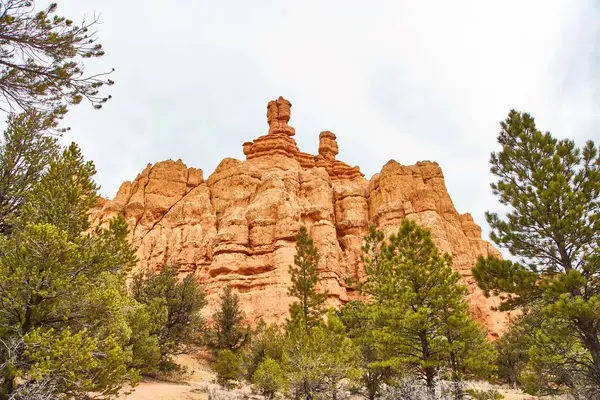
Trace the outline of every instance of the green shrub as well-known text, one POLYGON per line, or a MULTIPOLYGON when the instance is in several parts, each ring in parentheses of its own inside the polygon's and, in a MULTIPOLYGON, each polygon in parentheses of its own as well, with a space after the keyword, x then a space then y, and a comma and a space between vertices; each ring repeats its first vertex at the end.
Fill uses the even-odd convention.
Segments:
POLYGON ((252 382, 263 396, 268 400, 272 400, 277 392, 282 390, 285 387, 286 383, 284 372, 278 362, 268 357, 263 360, 263 362, 257 368, 252 377, 252 382))
POLYGON ((252 377, 260 364, 267 358, 269 358, 277 362, 281 362, 283 355, 284 334, 278 325, 273 324, 267 325, 262 319, 252 334, 249 341, 244 349, 243 356, 243 360, 244 378, 251 383, 252 377))
POLYGON ((219 352, 213 368, 217 376, 217 383, 228 390, 234 387, 234 382, 241 376, 241 358, 238 354, 234 353, 230 350, 226 349, 219 352))

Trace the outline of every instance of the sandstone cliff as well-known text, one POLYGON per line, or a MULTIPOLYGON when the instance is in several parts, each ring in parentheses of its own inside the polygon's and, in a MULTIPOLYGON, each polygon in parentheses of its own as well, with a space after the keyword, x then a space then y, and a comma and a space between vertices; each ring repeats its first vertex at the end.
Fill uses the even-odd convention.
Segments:
POLYGON ((478 256, 500 253, 481 237, 481 231, 470 215, 457 212, 447 191, 442 171, 437 163, 426 161, 408 167, 391 160, 368 181, 359 169, 337 160, 338 148, 335 134, 325 131, 320 134, 318 156, 300 152, 293 137, 296 131, 289 125, 291 103, 281 98, 268 104, 269 133, 243 145, 246 161, 226 158, 206 180, 201 170, 170 160, 148 165, 133 181, 123 183, 114 200, 102 202, 92 216, 94 224, 102 224, 121 211, 129 222, 131 241, 138 247, 139 268, 158 268, 167 263, 178 265, 181 273, 193 273, 206 285, 209 303, 208 310, 213 309, 221 288, 228 283, 237 289, 249 320, 283 321, 293 300, 287 294, 289 283, 288 266, 292 264, 295 251, 295 236, 301 224, 306 225, 320 252, 321 287, 329 292, 329 303, 336 306, 359 296, 348 282, 365 276, 359 261, 363 236, 371 222, 387 233, 394 232, 402 219, 409 218, 430 229, 439 249, 452 255, 455 269, 461 273, 471 290, 469 298, 474 314, 488 329, 492 338, 502 332, 508 316, 490 310, 496 299, 486 299, 476 287, 470 272, 478 256))

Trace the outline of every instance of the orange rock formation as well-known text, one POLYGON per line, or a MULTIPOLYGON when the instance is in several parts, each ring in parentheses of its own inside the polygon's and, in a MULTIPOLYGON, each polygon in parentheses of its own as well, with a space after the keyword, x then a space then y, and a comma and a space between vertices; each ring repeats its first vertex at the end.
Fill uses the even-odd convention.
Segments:
POLYGON ((138 249, 139 268, 159 268, 168 263, 177 265, 181 273, 194 273, 207 288, 208 312, 214 308, 221 288, 229 283, 238 291, 248 320, 284 321, 288 314, 288 305, 295 300, 287 295, 290 279, 288 271, 295 253, 295 237, 301 224, 306 225, 321 255, 320 265, 321 287, 329 293, 329 303, 336 307, 359 296, 349 282, 365 277, 360 260, 362 240, 371 222, 387 234, 396 231, 402 219, 409 218, 430 229, 439 249, 452 255, 455 269, 462 274, 471 291, 469 299, 473 313, 488 328, 491 337, 498 337, 507 322, 507 315, 491 311, 497 299, 486 299, 474 283, 471 272, 478 256, 499 253, 492 245, 481 238, 481 231, 470 215, 457 212, 447 191, 441 169, 436 162, 424 161, 408 167, 391 160, 370 180, 365 179, 359 168, 350 166, 336 159, 338 148, 335 134, 325 130, 319 137, 319 154, 315 156, 300 151, 292 137, 296 132, 289 124, 291 103, 281 97, 268 103, 269 133, 243 145, 246 161, 225 158, 206 181, 201 170, 170 160, 148 165, 133 181, 123 183, 114 200, 102 202, 92 216, 94 224, 103 224, 121 211, 129 223, 131 240, 138 249))

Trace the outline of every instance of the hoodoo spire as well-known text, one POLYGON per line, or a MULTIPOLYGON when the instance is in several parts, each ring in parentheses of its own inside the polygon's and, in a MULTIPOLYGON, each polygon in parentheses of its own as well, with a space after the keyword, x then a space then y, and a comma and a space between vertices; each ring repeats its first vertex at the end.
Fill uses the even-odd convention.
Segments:
POLYGON ((282 133, 291 136, 295 136, 295 129, 288 124, 291 116, 291 103, 281 96, 276 100, 270 101, 267 106, 267 119, 269 126, 269 134, 275 134, 282 133))
POLYGON ((267 121, 269 125, 268 134, 259 137, 252 141, 242 144, 247 160, 278 155, 296 160, 304 168, 310 168, 321 167, 325 169, 332 179, 345 179, 360 178, 364 176, 357 166, 352 167, 335 158, 339 152, 335 134, 329 131, 320 132, 319 141, 319 155, 314 155, 300 151, 294 138, 295 129, 288 124, 291 116, 291 103, 281 96, 276 100, 270 101, 267 106, 267 121))

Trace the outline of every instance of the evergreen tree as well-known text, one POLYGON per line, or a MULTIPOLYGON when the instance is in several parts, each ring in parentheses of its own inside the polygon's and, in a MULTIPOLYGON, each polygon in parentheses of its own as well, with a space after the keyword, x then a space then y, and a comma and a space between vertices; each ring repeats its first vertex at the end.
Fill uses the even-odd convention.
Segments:
MULTIPOLYGON (((478 372, 482 366, 493 361, 483 355, 490 353, 480 328, 469 318, 465 297, 467 289, 460 281, 460 276, 451 269, 451 258, 447 254, 441 255, 431 239, 429 231, 419 227, 414 222, 404 220, 397 234, 390 236, 388 241, 369 248, 378 250, 376 255, 367 254, 364 259, 373 261, 366 268, 368 277, 365 288, 372 297, 371 314, 377 326, 376 338, 389 352, 388 365, 407 369, 424 381, 430 398, 434 396, 436 377, 440 368, 447 367, 453 371, 452 376, 457 385, 456 395, 459 399, 463 395, 459 387, 465 371, 478 372), (475 363, 478 356, 483 358, 475 363)), ((382 235, 372 230, 366 242, 378 242, 382 235)))
POLYGON ((244 369, 247 381, 251 381, 254 374, 259 365, 267 358, 279 363, 282 361, 283 353, 284 334, 279 326, 272 324, 268 325, 261 319, 250 337, 249 343, 246 347, 244 352, 243 359, 244 369))
POLYGON ((464 381, 473 378, 489 378, 495 371, 496 352, 494 346, 488 341, 486 332, 469 316, 468 305, 464 298, 468 293, 465 287, 456 285, 463 290, 461 296, 449 296, 442 308, 440 318, 448 348, 445 362, 450 372, 450 378, 453 383, 454 399, 459 400, 465 398, 462 385, 464 381))
POLYGON ((141 374, 148 375, 154 374, 164 368, 164 360, 165 358, 161 352, 162 348, 156 333, 166 324, 167 318, 167 313, 165 307, 157 308, 139 303, 135 301, 131 301, 126 310, 126 314, 127 324, 131 333, 128 341, 126 345, 131 351, 131 359, 128 363, 129 366, 137 371, 141 374))
POLYGON ((160 322, 151 330, 151 334, 156 336, 160 347, 162 369, 168 369, 174 366, 172 356, 186 351, 188 345, 197 344, 205 326, 205 322, 199 313, 205 304, 204 293, 193 275, 187 275, 182 281, 177 278, 177 270, 171 266, 166 266, 160 271, 140 272, 133 275, 130 290, 132 297, 138 302, 146 306, 153 321, 160 322))
POLYGON ((594 387, 590 385, 587 376, 586 364, 589 360, 589 353, 582 347, 576 331, 571 328, 566 320, 559 318, 543 318, 538 323, 538 327, 528 334, 530 342, 527 350, 528 360, 520 376, 520 380, 524 391, 531 394, 540 396, 570 394, 573 398, 592 399, 597 398, 594 387))
POLYGON ((292 398, 310 400, 322 395, 327 394, 335 399, 344 379, 356 379, 360 371, 358 367, 359 350, 347 336, 343 325, 335 313, 331 312, 328 316, 328 323, 323 322, 307 330, 302 320, 295 324, 289 324, 287 329, 283 357, 283 363, 290 386, 292 398))
POLYGON ((131 368, 133 350, 128 345, 131 333, 128 324, 128 310, 132 304, 126 293, 125 276, 135 261, 134 251, 127 242, 127 224, 122 217, 113 220, 107 230, 89 229, 88 212, 97 202, 96 186, 92 179, 94 166, 84 161, 78 148, 73 144, 67 148, 52 162, 32 189, 16 220, 10 235, 0 237, 0 339, 11 347, 0 350, 0 399, 6 399, 24 391, 30 391, 43 385, 52 390, 51 397, 66 395, 70 397, 82 396, 88 392, 98 392, 110 397, 125 383, 137 379, 136 371, 131 368))
POLYGON ((62 156, 50 162, 48 170, 43 178, 31 190, 31 200, 22 209, 23 221, 27 223, 44 223, 51 224, 64 232, 70 240, 74 239, 90 228, 89 217, 89 211, 97 206, 98 198, 97 192, 98 187, 91 178, 96 172, 94 164, 84 160, 80 150, 74 142, 63 150, 62 156))
POLYGON ((3 139, 0 145, 0 233, 9 234, 12 230, 15 220, 33 188, 40 180, 44 172, 52 160, 56 158, 59 152, 59 148, 56 138, 48 134, 52 126, 52 118, 34 110, 31 110, 20 114, 10 114, 7 121, 7 127, 3 135, 3 139))
POLYGON ((237 354, 228 349, 224 349, 219 351, 213 368, 217 376, 217 383, 228 390, 234 387, 234 382, 241 376, 241 357, 237 354))
POLYGON ((319 280, 318 268, 319 256, 313 241, 308 234, 306 227, 302 226, 296 238, 296 254, 294 257, 294 266, 290 266, 289 270, 291 277, 292 285, 289 291, 290 296, 298 298, 299 302, 293 303, 290 308, 292 323, 298 320, 302 320, 306 330, 316 325, 324 313, 323 308, 327 297, 327 293, 321 293, 317 292, 316 285, 319 280))
POLYGON ((315 341, 324 344, 323 356, 321 364, 321 371, 323 375, 326 391, 330 394, 332 399, 336 400, 340 391, 342 390, 345 380, 353 381, 358 379, 361 373, 359 366, 360 354, 360 350, 355 344, 347 335, 345 327, 336 312, 329 310, 325 323, 313 328, 312 334, 315 341))
POLYGON ((233 293, 231 286, 227 284, 220 298, 220 309, 213 314, 212 347, 220 350, 227 349, 232 351, 236 351, 244 345, 249 335, 249 328, 243 324, 245 316, 239 305, 239 298, 237 294, 233 293))
POLYGON ((86 98, 98 109, 110 98, 99 95, 99 89, 105 85, 112 85, 112 81, 106 78, 107 74, 85 75, 82 61, 91 58, 98 58, 104 56, 104 50, 97 40, 97 32, 94 30, 99 20, 84 21, 80 25, 69 19, 56 15, 57 3, 51 3, 46 10, 36 11, 34 2, 26 0, 1 0, 0 5, 0 24, 2 28, 2 41, 0 45, 0 100, 3 104, 1 108, 6 111, 36 110, 51 114, 54 118, 62 116, 66 111, 66 105, 77 104, 86 98))
POLYGON ((18 115, 11 112, 0 148, 0 285, 0 399, 84 398, 92 391, 110 399, 126 381, 135 384, 138 373, 132 368, 134 355, 151 358, 152 351, 138 351, 128 344, 133 335, 147 345, 152 341, 147 332, 132 333, 129 326, 138 307, 126 294, 125 275, 136 259, 126 239, 127 225, 122 217, 113 220, 107 230, 89 228, 88 213, 97 201, 93 164, 84 162, 76 146, 72 145, 61 153, 55 137, 48 134, 57 132, 58 119, 66 113, 68 104, 76 104, 87 98, 98 109, 108 98, 99 96, 100 86, 113 83, 104 74, 84 76, 82 60, 104 55, 93 30, 97 20, 79 25, 70 20, 55 15, 56 4, 52 4, 44 11, 34 12, 34 2, 23 0, 0 1, 0 24, 3 28, 0 46, 0 109, 8 112, 23 111, 18 115))
POLYGON ((491 238, 498 245, 508 248, 518 261, 499 260, 492 257, 480 259, 473 273, 480 287, 488 294, 503 293, 506 298, 500 309, 511 309, 536 303, 540 304, 545 319, 556 319, 559 323, 544 323, 545 328, 538 333, 553 342, 554 328, 567 323, 580 345, 589 354, 580 361, 585 365, 587 386, 594 397, 600 394, 600 160, 597 146, 590 140, 579 150, 571 140, 558 140, 549 133, 540 132, 529 114, 512 110, 502 124, 498 140, 502 147, 500 151, 491 155, 491 172, 499 179, 491 186, 501 203, 509 207, 509 211, 504 217, 488 212, 486 217, 492 229, 491 238))
POLYGON ((390 365, 386 364, 386 351, 378 343, 376 339, 376 327, 371 316, 371 306, 358 301, 353 301, 348 303, 342 308, 340 317, 346 328, 348 333, 348 337, 357 345, 360 350, 361 356, 359 360, 362 373, 360 380, 361 387, 358 392, 369 400, 374 400, 382 394, 382 389, 384 384, 389 383, 390 379, 394 376, 394 372, 390 365))
POLYGON ((252 375, 252 383, 255 385, 266 400, 273 400, 278 392, 285 388, 286 384, 286 380, 285 375, 278 361, 272 359, 267 356, 258 366, 254 373, 252 375))
POLYGON ((533 345, 535 338, 535 333, 540 327, 541 322, 539 309, 535 311, 529 310, 524 314, 516 318, 510 325, 505 333, 494 343, 496 347, 498 356, 497 360, 498 372, 499 378, 516 388, 521 386, 522 375, 529 361, 529 356, 528 351, 533 345))

